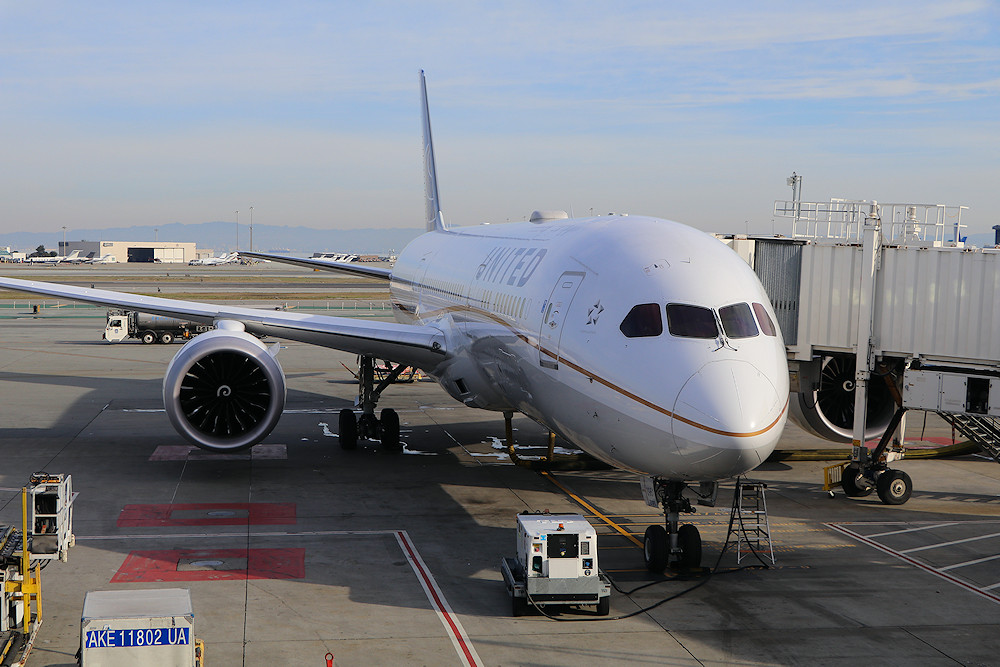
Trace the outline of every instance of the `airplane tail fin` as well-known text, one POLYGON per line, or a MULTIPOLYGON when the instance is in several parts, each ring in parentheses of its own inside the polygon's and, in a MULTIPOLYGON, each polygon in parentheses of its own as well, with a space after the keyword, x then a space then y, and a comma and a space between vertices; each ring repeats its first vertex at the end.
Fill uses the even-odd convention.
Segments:
POLYGON ((420 77, 422 104, 423 135, 425 171, 425 207, 426 227, 427 231, 441 231, 446 230, 440 205, 433 148, 425 75, 421 69, 420 77))

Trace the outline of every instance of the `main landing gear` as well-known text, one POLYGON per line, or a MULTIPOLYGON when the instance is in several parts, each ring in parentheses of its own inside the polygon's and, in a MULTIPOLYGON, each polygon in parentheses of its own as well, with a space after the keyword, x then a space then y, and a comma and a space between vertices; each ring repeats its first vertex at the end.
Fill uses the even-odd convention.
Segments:
POLYGON ((362 410, 360 416, 356 415, 353 409, 345 408, 339 412, 339 439, 341 448, 349 450, 356 449, 359 438, 380 440, 383 449, 392 452, 401 451, 399 416, 394 409, 386 408, 381 411, 381 418, 376 418, 375 409, 382 391, 396 380, 406 367, 401 364, 395 366, 376 386, 374 382, 375 372, 375 360, 373 356, 361 355, 359 359, 359 393, 358 404, 362 410))
POLYGON ((854 460, 842 470, 841 483, 845 495, 852 498, 869 496, 875 490, 881 501, 888 505, 902 505, 908 501, 912 493, 913 486, 910 477, 903 471, 887 468, 888 448, 893 434, 898 427, 906 408, 901 407, 897 409, 877 447, 870 453, 862 447, 854 460))
POLYGON ((668 565, 673 568, 682 570, 700 567, 702 556, 702 541, 697 527, 691 524, 679 525, 680 513, 690 514, 696 512, 688 498, 682 496, 687 483, 680 481, 653 479, 654 491, 663 508, 665 517, 665 526, 653 525, 648 527, 644 536, 644 556, 647 569, 652 572, 662 572, 668 565))

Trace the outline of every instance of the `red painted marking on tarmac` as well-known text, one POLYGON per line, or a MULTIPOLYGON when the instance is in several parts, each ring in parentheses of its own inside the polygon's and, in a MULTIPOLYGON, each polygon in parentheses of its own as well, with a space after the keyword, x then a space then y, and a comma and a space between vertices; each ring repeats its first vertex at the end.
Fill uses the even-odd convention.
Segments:
POLYGON ((117 523, 118 527, 208 526, 235 525, 293 525, 297 523, 295 503, 186 503, 184 504, 140 504, 126 505, 120 513, 117 523), (206 516, 172 517, 173 513, 178 511, 203 512, 206 516), (239 512, 240 516, 209 516, 212 511, 239 512))
POLYGON ((278 549, 209 549, 134 551, 130 553, 115 575, 111 578, 111 583, 136 583, 263 579, 300 579, 305 577, 305 548, 282 548, 278 549), (223 560, 227 559, 246 559, 246 568, 221 570, 178 571, 179 563, 183 560, 223 560))
POLYGON ((443 599, 432 576, 427 571, 405 532, 397 531, 397 537, 406 550, 410 561, 422 581, 436 611, 445 619, 446 627, 451 635, 453 642, 461 649, 465 664, 474 666, 479 665, 478 656, 468 642, 464 631, 443 599))

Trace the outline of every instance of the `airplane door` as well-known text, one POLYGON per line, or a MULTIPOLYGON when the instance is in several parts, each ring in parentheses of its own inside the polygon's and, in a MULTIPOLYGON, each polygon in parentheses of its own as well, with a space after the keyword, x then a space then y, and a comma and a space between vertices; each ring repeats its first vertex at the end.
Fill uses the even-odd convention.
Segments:
POLYGON ((583 272, 565 272, 560 276, 553 289, 546 305, 539 334, 539 362, 541 366, 554 369, 558 369, 559 351, 564 319, 585 275, 583 272))

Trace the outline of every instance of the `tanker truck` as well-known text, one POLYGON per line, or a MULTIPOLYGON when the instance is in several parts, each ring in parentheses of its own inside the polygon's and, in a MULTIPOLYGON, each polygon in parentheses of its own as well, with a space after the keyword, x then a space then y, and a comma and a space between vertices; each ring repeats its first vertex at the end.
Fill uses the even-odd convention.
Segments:
POLYGON ((127 338, 135 338, 146 344, 157 342, 168 344, 177 339, 187 340, 200 333, 213 329, 213 325, 206 324, 134 311, 115 309, 109 309, 107 316, 107 322, 103 337, 110 343, 119 342, 127 338))

